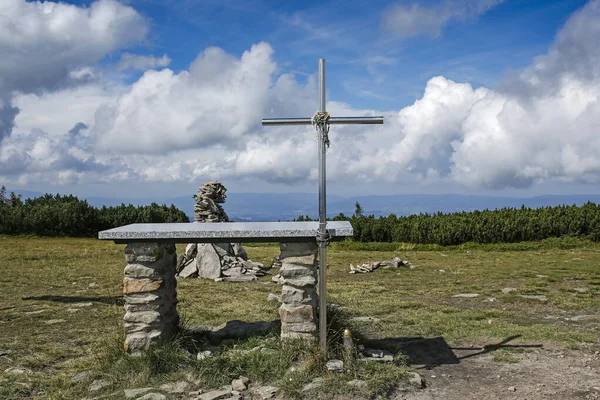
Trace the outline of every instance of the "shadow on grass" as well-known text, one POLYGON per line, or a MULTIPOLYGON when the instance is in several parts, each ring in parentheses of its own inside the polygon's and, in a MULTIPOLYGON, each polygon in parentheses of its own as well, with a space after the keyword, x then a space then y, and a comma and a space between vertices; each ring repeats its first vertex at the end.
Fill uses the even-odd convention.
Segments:
MULTIPOLYGON (((404 362, 418 369, 423 368, 427 369, 448 364, 458 364, 465 359, 482 355, 506 348, 542 348, 542 344, 523 344, 513 345, 508 343, 521 337, 521 335, 513 335, 497 343, 485 345, 481 347, 473 347, 463 348, 450 346, 443 337, 426 338, 422 337, 409 337, 373 339, 361 334, 359 330, 351 332, 356 342, 362 344, 366 347, 370 348, 387 350, 394 354, 400 354, 405 357, 404 362), (454 351, 471 351, 475 353, 457 356, 454 351)), ((345 327, 352 326, 352 321, 337 307, 328 307, 328 340, 332 348, 338 347, 342 341, 342 333, 345 327)))
POLYGON ((50 301, 70 304, 71 303, 92 302, 96 302, 105 304, 116 305, 124 305, 124 301, 122 296, 114 296, 94 297, 72 296, 44 295, 40 296, 35 296, 23 297, 22 300, 46 301, 50 301))
POLYGON ((496 344, 485 345, 481 348, 453 348, 456 350, 480 350, 480 351, 460 357, 459 359, 464 359, 473 357, 485 354, 506 348, 541 348, 544 346, 541 344, 534 344, 526 345, 528 344, 518 345, 511 345, 507 343, 522 336, 520 335, 515 335, 507 338, 496 344))
POLYGON ((281 320, 248 322, 237 320, 231 320, 217 327, 205 326, 187 326, 184 322, 179 328, 179 335, 182 345, 189 351, 197 351, 209 345, 223 347, 232 345, 239 341, 254 337, 258 337, 271 336, 279 333, 281 328, 281 320))

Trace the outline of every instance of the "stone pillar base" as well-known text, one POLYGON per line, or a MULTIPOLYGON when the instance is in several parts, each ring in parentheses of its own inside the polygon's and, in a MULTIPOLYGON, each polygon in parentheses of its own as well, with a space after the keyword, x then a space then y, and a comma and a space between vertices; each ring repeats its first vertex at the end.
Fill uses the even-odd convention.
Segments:
POLYGON ((318 247, 316 243, 280 243, 281 254, 280 258, 282 263, 280 274, 283 281, 281 300, 282 304, 279 310, 281 321, 281 341, 300 339, 312 342, 316 340, 317 326, 317 306, 318 302, 316 286, 317 285, 318 247))
POLYGON ((125 316, 125 328, 126 338, 124 347, 127 352, 134 354, 146 349, 152 345, 161 343, 171 338, 176 331, 179 322, 179 318, 176 307, 177 303, 175 271, 176 262, 175 245, 171 244, 133 242, 127 245, 125 252, 127 264, 125 268, 124 288, 125 316))

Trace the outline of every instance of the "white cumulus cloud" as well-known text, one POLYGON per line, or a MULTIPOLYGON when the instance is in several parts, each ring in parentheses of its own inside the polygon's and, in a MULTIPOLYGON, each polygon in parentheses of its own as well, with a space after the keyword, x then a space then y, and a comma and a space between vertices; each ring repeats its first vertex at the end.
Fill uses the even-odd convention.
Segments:
MULTIPOLYGON (((54 117, 71 122, 54 122, 56 132, 74 127, 68 135, 64 132, 59 146, 54 134, 40 134, 34 127, 44 128, 44 96, 30 96, 18 102, 23 111, 19 118, 28 133, 19 133, 0 147, 0 175, 11 176, 15 181, 56 178, 108 182, 137 181, 194 182, 207 179, 259 179, 265 182, 292 184, 316 179, 316 135, 312 127, 261 127, 260 120, 264 117, 311 116, 316 109, 316 88, 314 77, 302 84, 291 74, 279 74, 270 44, 258 43, 238 57, 216 47, 205 49, 187 69, 176 73, 168 68, 147 71, 134 83, 114 91, 90 90, 89 95, 97 100, 77 100, 86 105, 75 116, 59 115, 54 117)), ((409 182, 442 182, 464 187, 487 188, 525 187, 536 183, 553 181, 600 182, 600 136, 597 131, 600 124, 600 48, 595 44, 600 34, 600 1, 594 0, 573 14, 557 35, 547 53, 533 60, 529 67, 511 75, 497 88, 478 88, 440 76, 429 79, 421 98, 408 107, 391 111, 361 110, 340 102, 328 101, 328 110, 335 116, 384 114, 384 126, 332 126, 330 134, 332 144, 328 154, 328 178, 354 185, 361 181, 401 184, 409 182)))
POLYGON ((14 118, 16 113, 11 103, 14 92, 39 94, 45 91, 58 89, 88 81, 92 77, 86 67, 100 61, 109 53, 126 47, 145 38, 149 27, 143 17, 132 8, 113 0, 98 0, 86 8, 59 2, 28 2, 24 0, 1 0, 0 8, 0 140, 11 133, 14 118))

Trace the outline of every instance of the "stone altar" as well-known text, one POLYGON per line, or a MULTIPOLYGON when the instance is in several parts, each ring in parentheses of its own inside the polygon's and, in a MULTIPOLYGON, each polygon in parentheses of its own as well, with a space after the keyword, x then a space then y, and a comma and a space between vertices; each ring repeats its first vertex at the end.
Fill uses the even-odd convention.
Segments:
MULTIPOLYGON (((126 262, 124 283, 126 350, 133 354, 170 339, 176 331, 178 324, 176 281, 175 274, 176 258, 175 243, 280 242, 282 301, 279 311, 282 324, 281 339, 315 339, 317 327, 317 248, 316 235, 318 222, 227 222, 217 224, 174 223, 156 224, 134 224, 99 232, 99 240, 111 240, 119 244, 126 244, 125 253, 126 262)), ((328 229, 332 240, 340 240, 353 235, 352 227, 348 221, 328 222, 328 229)))

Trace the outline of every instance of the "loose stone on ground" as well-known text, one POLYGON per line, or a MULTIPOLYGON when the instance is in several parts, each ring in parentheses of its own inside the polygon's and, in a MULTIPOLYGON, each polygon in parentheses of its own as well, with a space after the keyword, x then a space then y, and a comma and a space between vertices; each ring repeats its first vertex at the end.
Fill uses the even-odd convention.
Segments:
POLYGON ((220 400, 225 399, 231 395, 231 390, 227 390, 221 389, 223 390, 214 390, 200 395, 197 399, 198 400, 220 400))
POLYGON ((162 391, 173 394, 178 394, 182 393, 188 388, 189 384, 188 382, 184 381, 181 381, 173 383, 169 383, 161 385, 159 389, 162 391))
POLYGON ((89 371, 82 371, 73 376, 73 377, 71 380, 72 383, 76 383, 87 379, 91 374, 91 372, 89 371))
POLYGON ((262 386, 255 389, 254 388, 254 393, 259 396, 260 400, 265 400, 272 399, 279 390, 279 388, 272 386, 262 386))
POLYGON ((125 389, 124 392, 124 397, 128 399, 135 398, 139 396, 143 395, 149 392, 154 388, 151 387, 147 387, 145 388, 129 389, 125 389))
POLYGON ((109 386, 112 384, 111 382, 107 380, 100 379, 98 380, 94 380, 90 386, 89 389, 89 391, 97 391, 109 386))
POLYGON ((541 301, 547 301, 547 297, 544 295, 518 295, 518 297, 519 297, 527 299, 531 299, 541 301))
POLYGON ((167 400, 167 398, 165 395, 158 393, 149 393, 147 394, 142 396, 136 399, 137 400, 167 400))
POLYGON ((247 386, 250 381, 248 377, 241 376, 237 379, 233 380, 231 384, 233 392, 234 391, 242 392, 247 389, 247 386))

